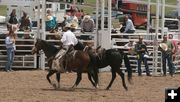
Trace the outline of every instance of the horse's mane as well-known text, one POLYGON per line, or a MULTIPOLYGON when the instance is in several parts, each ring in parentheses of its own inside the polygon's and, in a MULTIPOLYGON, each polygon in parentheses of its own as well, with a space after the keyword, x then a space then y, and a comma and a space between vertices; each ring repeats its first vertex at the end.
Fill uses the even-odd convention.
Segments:
POLYGON ((53 50, 57 50, 59 49, 50 43, 44 40, 41 40, 48 48, 53 50))

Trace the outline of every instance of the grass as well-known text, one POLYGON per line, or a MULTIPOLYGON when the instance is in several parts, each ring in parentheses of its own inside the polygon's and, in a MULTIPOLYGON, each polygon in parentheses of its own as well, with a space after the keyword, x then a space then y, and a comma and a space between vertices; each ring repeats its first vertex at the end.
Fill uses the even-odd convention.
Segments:
POLYGON ((6 16, 6 13, 7 7, 3 5, 0 5, 0 15, 5 16, 6 16))
MULTIPOLYGON (((93 11, 95 11, 96 6, 95 8, 96 4, 96 0, 84 0, 85 4, 90 5, 88 6, 83 5, 78 8, 85 10, 84 11, 85 13, 92 14, 93 11)), ((0 5, 0 15, 6 16, 4 15, 6 15, 6 8, 7 10, 6 6, 4 6, 0 5)), ((175 5, 176 4, 176 0, 164 0, 166 1, 166 5, 167 4, 175 5)), ((166 14, 173 10, 173 8, 166 8, 166 12, 165 10, 166 14)), ((154 5, 152 8, 152 13, 155 13, 156 12, 156 8, 154 5)), ((152 2, 156 2, 158 0, 151 0, 152 2)), ((147 0, 142 0, 145 1, 149 1, 147 0)))

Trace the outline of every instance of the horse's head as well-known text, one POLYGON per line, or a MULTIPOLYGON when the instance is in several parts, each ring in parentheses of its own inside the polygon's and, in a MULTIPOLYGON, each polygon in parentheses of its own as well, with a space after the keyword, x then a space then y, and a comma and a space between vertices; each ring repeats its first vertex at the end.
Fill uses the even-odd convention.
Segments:
POLYGON ((84 46, 86 47, 82 50, 85 52, 86 52, 91 56, 97 56, 96 49, 94 49, 90 46, 84 46))
POLYGON ((41 48, 41 44, 42 40, 40 39, 36 39, 36 41, 33 48, 32 49, 32 54, 38 53, 39 51, 39 50, 43 49, 41 48))

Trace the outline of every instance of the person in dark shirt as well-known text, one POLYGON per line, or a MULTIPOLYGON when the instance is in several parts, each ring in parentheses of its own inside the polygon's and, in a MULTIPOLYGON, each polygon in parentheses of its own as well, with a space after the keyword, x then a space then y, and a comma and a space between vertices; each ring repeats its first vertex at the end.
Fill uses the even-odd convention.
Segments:
POLYGON ((18 28, 18 20, 16 16, 16 9, 13 9, 11 13, 6 19, 7 25, 7 29, 8 31, 14 27, 18 28))
POLYGON ((27 13, 23 11, 23 15, 20 20, 20 21, 19 31, 31 31, 32 25, 31 19, 30 18, 27 13))
POLYGON ((140 35, 139 40, 135 46, 135 50, 137 54, 138 68, 138 75, 141 76, 142 76, 141 64, 142 62, 143 61, 145 65, 146 73, 147 76, 151 76, 149 71, 149 67, 147 62, 148 54, 147 48, 143 41, 143 37, 141 36, 140 35))

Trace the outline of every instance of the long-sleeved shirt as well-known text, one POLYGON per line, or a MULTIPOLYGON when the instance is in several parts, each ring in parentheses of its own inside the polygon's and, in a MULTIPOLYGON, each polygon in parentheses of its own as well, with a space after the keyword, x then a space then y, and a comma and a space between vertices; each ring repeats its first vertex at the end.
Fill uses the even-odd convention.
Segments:
POLYGON ((89 20, 83 20, 81 24, 81 27, 83 31, 88 32, 93 32, 94 30, 94 25, 95 27, 94 22, 92 19, 87 19, 89 20))
POLYGON ((14 48, 14 50, 16 50, 15 43, 12 41, 15 40, 10 37, 8 35, 5 40, 6 48, 14 48))
POLYGON ((78 41, 75 35, 74 36, 74 32, 73 34, 69 29, 66 33, 65 31, 62 37, 61 41, 63 44, 64 45, 71 45, 75 46, 78 42, 78 41))
POLYGON ((132 20, 128 19, 126 22, 126 25, 124 33, 125 31, 125 33, 129 30, 135 30, 134 25, 132 21, 132 20))

